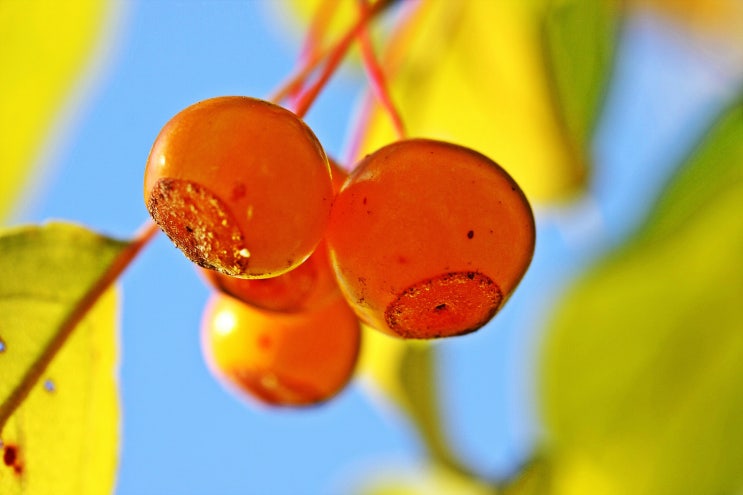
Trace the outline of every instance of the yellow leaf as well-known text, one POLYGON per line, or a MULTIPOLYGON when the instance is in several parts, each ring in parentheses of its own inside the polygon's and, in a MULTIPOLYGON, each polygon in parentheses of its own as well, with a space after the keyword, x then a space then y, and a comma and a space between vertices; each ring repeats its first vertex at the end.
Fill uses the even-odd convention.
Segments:
MULTIPOLYGON (((551 80, 546 71, 540 30, 544 1, 520 1, 420 2, 410 17, 390 41, 385 61, 393 98, 412 137, 428 137, 451 141, 473 148, 491 157, 511 173, 531 200, 543 201, 562 197, 579 189, 584 183, 587 172, 584 150, 577 149, 566 137, 562 122, 552 98, 551 80)), ((358 154, 363 155, 397 139, 394 131, 380 105, 373 103, 358 154)))
POLYGON ((118 404, 116 382, 116 299, 114 293, 105 294, 87 314, 79 314, 92 292, 103 289, 102 282, 131 244, 106 238, 76 226, 53 223, 45 226, 10 229, 0 233, 0 402, 0 438, 3 444, 3 464, 0 468, 0 493, 61 494, 96 494, 110 492, 113 486, 118 446, 118 404))
POLYGON ((387 470, 383 468, 375 470, 374 478, 361 482, 362 487, 357 492, 363 495, 436 495, 440 494, 453 495, 496 495, 500 493, 495 486, 491 486, 476 478, 468 476, 464 476, 457 472, 438 465, 432 464, 418 470, 387 470))
MULTIPOLYGON (((0 465, 0 493, 7 495, 17 494, 96 495, 112 492, 117 468, 119 437, 119 401, 117 391, 117 299, 114 291, 106 294, 80 324, 23 403, 8 421, 2 431, 3 455, 9 449, 15 449, 16 463, 0 465)), ((19 342, 10 342, 1 359, 12 359, 19 342)))
POLYGON ((466 466, 460 462, 452 450, 445 431, 439 404, 436 345, 428 341, 405 340, 389 336, 364 325, 364 343, 358 368, 358 375, 371 387, 368 391, 381 395, 383 401, 387 401, 409 416, 421 437, 432 458, 440 465, 452 471, 468 475, 472 474, 466 466))
POLYGON ((400 364, 409 345, 415 345, 415 343, 392 337, 384 334, 364 324, 362 328, 364 335, 364 343, 361 349, 357 375, 373 388, 373 392, 380 392, 386 399, 405 407, 407 407, 399 377, 400 369, 400 364))
POLYGON ((2 38, 0 45, 0 65, 3 69, 3 75, 0 79, 0 189, 0 219, 6 217, 34 170, 34 166, 41 154, 54 120, 96 47, 96 41, 102 37, 105 26, 104 18, 110 13, 113 3, 96 0, 36 1, 6 0, 0 2, 0 31, 2 38))

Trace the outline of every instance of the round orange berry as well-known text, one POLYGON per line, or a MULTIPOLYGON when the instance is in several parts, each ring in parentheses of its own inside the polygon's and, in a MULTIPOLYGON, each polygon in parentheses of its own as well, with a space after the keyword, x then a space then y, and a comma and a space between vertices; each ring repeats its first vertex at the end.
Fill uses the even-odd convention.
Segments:
POLYGON ((228 296, 217 293, 211 298, 206 307, 202 325, 202 347, 207 364, 214 375, 227 384, 229 388, 240 391, 265 404, 279 406, 301 406, 317 404, 327 400, 341 391, 351 378, 358 356, 360 341, 360 327, 358 319, 342 297, 316 310, 292 314, 262 311, 228 296))
POLYGON ((323 148, 311 130, 293 113, 272 103, 248 97, 227 96, 205 100, 183 110, 168 122, 157 137, 147 161, 144 184, 145 203, 154 220, 187 257, 199 265, 233 276, 251 278, 276 276, 297 266, 309 256, 323 237, 333 197, 330 170, 323 148))
POLYGON ((362 160, 335 199, 327 236, 333 266, 341 288, 357 314, 371 326, 390 334, 406 338, 434 338, 465 334, 481 327, 493 317, 515 288, 530 264, 535 244, 535 224, 528 201, 518 186, 503 168, 485 156, 462 146, 426 139, 411 139, 388 145, 362 160))

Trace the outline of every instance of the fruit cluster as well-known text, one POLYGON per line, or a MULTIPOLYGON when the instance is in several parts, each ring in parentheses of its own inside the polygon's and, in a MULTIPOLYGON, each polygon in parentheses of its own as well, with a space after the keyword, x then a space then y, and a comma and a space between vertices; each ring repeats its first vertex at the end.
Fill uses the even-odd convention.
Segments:
POLYGON ((509 175, 494 161, 466 147, 428 139, 403 139, 366 156, 349 174, 329 160, 315 135, 297 115, 273 103, 248 97, 219 97, 200 102, 178 113, 161 131, 148 158, 144 185, 145 204, 155 221, 188 258, 201 267, 205 277, 217 290, 207 306, 203 322, 203 347, 212 371, 228 383, 271 405, 305 405, 324 401, 342 389, 352 375, 360 344, 360 321, 383 332, 403 338, 424 339, 462 335, 479 329, 495 315, 523 276, 531 260, 535 239, 534 218, 525 196, 509 175))

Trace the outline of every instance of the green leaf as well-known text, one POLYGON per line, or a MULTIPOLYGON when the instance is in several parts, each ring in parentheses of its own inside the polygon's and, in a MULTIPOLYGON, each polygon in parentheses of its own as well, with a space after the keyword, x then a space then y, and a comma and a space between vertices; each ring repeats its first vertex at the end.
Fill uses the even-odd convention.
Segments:
POLYGON ((560 462, 555 466, 557 493, 589 493, 644 494, 738 493, 743 484, 743 399, 743 254, 743 107, 739 104, 726 113, 666 191, 636 239, 590 271, 562 300, 546 338, 541 373, 544 414, 549 432, 549 453, 560 462))
POLYGON ((500 495, 543 495, 552 491, 551 484, 551 469, 550 460, 545 458, 537 457, 532 459, 518 470, 518 472, 514 477, 503 484, 500 495))
MULTIPOLYGON (((721 119, 706 140, 704 147, 698 150, 692 161, 668 188, 660 199, 640 236, 644 243, 654 242, 672 234, 688 222, 692 222, 697 214, 704 214, 705 205, 713 203, 717 195, 730 189, 739 187, 743 174, 743 102, 738 102, 721 119)), ((740 203, 727 216, 735 217, 743 207, 740 203)))
POLYGON ((0 433, 2 439, 4 464, 0 466, 0 493, 52 493, 98 494, 112 491, 118 447, 118 403, 116 381, 116 299, 113 291, 101 296, 111 282, 112 273, 121 273, 120 261, 135 245, 101 236, 76 226, 55 223, 40 227, 29 227, 7 230, 0 235, 0 355, 0 433))
POLYGON ((613 64, 618 31, 621 20, 619 0, 551 0, 546 10, 543 21, 543 47, 548 76, 552 81, 553 96, 559 113, 562 117, 569 140, 573 142, 577 153, 585 155, 598 114, 603 101, 613 64))

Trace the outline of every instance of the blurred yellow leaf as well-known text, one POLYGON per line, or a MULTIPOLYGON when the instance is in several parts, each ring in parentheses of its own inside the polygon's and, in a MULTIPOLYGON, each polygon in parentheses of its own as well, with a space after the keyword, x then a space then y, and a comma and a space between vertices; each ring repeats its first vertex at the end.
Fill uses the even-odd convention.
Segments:
MULTIPOLYGON (((510 1, 493 2, 479 1, 457 2, 438 1, 420 2, 389 42, 384 65, 390 80, 391 92, 411 136, 422 136, 452 141, 475 149, 493 158, 510 172, 532 200, 545 201, 563 197, 578 190, 584 185, 588 167, 585 146, 589 128, 595 116, 614 33, 610 28, 615 11, 584 1, 565 1, 549 4, 546 0, 510 1), (569 86, 566 75, 577 68, 582 71, 575 86, 569 86), (547 39, 543 38, 543 22, 547 27, 547 39), (564 106, 558 98, 570 98, 564 106)), ((372 103, 359 151, 362 156, 396 139, 394 130, 379 104, 372 103)))
POLYGON ((384 334, 368 326, 363 325, 363 344, 359 361, 357 374, 371 386, 375 392, 381 392, 385 398, 404 408, 408 407, 399 377, 401 364, 409 345, 418 345, 414 342, 395 338, 384 334))
POLYGON ((743 410, 743 308, 743 139, 743 106, 739 103, 725 114, 668 188, 635 240, 590 271, 560 302, 546 338, 541 372, 544 413, 549 433, 548 451, 555 462, 555 494, 676 494, 737 493, 743 486, 743 410))
POLYGON ((112 267, 129 244, 106 238, 76 226, 54 223, 41 227, 28 227, 6 230, 0 236, 0 400, 0 437, 2 441, 4 463, 0 468, 0 493, 49 494, 97 494, 110 492, 113 487, 118 449, 118 404, 116 380, 117 328, 116 298, 113 291, 102 297, 75 328, 67 326, 86 297, 112 267))
POLYGON ((93 0, 37 1, 5 0, 0 2, 0 65, 3 69, 3 76, 0 81, 0 221, 6 217, 34 170, 33 166, 39 158, 55 118, 93 52, 105 26, 103 20, 111 8, 112 2, 93 0))
POLYGON ((495 487, 487 485, 479 480, 436 465, 428 465, 425 470, 407 471, 401 471, 385 473, 383 468, 381 475, 377 469, 374 478, 365 483, 358 492, 361 495, 495 495, 499 493, 495 487))
POLYGON ((412 425, 416 428, 433 459, 444 467, 462 473, 469 473, 467 467, 461 464, 452 451, 444 429, 439 404, 436 344, 426 341, 405 340, 389 336, 365 326, 364 342, 359 367, 359 375, 368 381, 369 385, 382 394, 383 398, 402 410, 412 421, 412 425))

